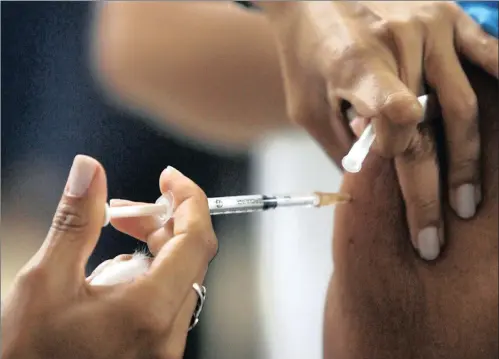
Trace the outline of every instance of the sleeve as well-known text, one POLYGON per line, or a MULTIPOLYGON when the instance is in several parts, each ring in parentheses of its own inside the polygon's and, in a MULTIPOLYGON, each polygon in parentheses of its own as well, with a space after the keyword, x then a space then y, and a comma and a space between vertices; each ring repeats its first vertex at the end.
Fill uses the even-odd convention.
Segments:
POLYGON ((460 5, 463 10, 479 24, 481 25, 484 30, 493 36, 498 37, 498 9, 499 1, 457 1, 458 5, 460 5))

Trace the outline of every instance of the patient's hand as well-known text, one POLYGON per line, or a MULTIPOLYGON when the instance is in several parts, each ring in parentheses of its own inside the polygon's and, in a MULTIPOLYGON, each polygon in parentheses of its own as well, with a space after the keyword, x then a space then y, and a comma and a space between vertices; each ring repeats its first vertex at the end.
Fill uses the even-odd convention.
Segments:
POLYGON ((354 199, 351 203, 337 208, 335 216, 334 253, 335 272, 330 284, 327 303, 325 326, 325 358, 330 359, 489 359, 499 357, 498 340, 498 174, 499 163, 497 147, 499 141, 498 92, 497 81, 469 68, 468 74, 478 96, 481 116, 480 129, 484 159, 482 164, 483 200, 475 218, 469 222, 459 219, 444 200, 443 212, 446 223, 447 243, 441 259, 432 263, 424 262, 415 255, 407 240, 409 235, 403 214, 404 209, 401 195, 398 189, 395 169, 391 163, 374 155, 369 156, 360 175, 346 175, 342 190, 350 193, 354 199))
POLYGON ((361 1, 297 1, 293 2, 257 2, 267 13, 276 36, 282 66, 289 117, 302 126, 321 144, 331 157, 338 162, 352 144, 353 138, 343 115, 343 101, 349 102, 361 117, 372 119, 377 137, 375 146, 384 156, 396 158, 396 172, 402 191, 412 242, 423 258, 433 261, 439 254, 445 233, 440 200, 439 170, 450 171, 444 195, 450 195, 452 207, 461 218, 472 218, 481 196, 480 159, 476 97, 459 62, 459 56, 463 55, 496 77, 498 76, 498 40, 485 33, 455 2, 361 1), (420 94, 423 77, 435 91, 442 108, 445 126, 449 162, 444 165, 436 161, 434 147, 427 131, 417 131, 417 125, 422 119, 422 109, 416 98, 420 94))

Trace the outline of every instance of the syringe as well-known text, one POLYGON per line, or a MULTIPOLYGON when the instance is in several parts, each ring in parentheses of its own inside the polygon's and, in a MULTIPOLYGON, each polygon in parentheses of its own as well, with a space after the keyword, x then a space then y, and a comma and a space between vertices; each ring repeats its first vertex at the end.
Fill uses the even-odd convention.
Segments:
MULTIPOLYGON (((369 123, 359 138, 354 144, 347 155, 342 159, 342 167, 348 172, 352 173, 356 173, 360 171, 363 163, 376 137, 372 123, 369 123)), ((418 100, 423 108, 423 113, 426 109, 427 95, 419 96, 418 100)), ((356 115, 355 111, 351 107, 347 112, 349 120, 353 120, 356 115)))
MULTIPOLYGON (((315 192, 308 195, 298 196, 284 195, 280 196, 252 195, 221 197, 209 198, 208 204, 211 215, 219 215, 245 213, 274 209, 280 207, 322 207, 349 202, 351 199, 349 195, 341 193, 335 193, 315 192)), ((170 191, 163 195, 153 204, 148 204, 119 207, 111 207, 106 204, 106 217, 104 226, 108 225, 111 219, 116 218, 137 217, 157 215, 165 224, 173 215, 174 209, 174 197, 170 191)))

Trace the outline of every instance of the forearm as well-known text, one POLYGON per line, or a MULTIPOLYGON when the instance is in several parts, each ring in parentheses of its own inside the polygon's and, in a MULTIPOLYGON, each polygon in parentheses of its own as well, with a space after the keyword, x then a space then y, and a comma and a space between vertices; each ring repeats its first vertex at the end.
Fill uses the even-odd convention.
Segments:
POLYGON ((272 33, 266 20, 262 15, 245 11, 230 2, 107 2, 102 4, 97 20, 96 47, 96 64, 100 77, 106 88, 124 102, 143 111, 180 131, 202 139, 216 141, 228 145, 245 145, 267 130, 277 129, 288 125, 283 88, 278 57, 272 33))

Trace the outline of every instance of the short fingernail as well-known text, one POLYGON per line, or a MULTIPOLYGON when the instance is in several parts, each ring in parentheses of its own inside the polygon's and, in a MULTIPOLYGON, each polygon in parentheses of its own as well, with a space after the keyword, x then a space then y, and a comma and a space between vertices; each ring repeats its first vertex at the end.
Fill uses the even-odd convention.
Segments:
POLYGON ((437 258, 440 252, 440 242, 438 236, 438 229, 435 227, 428 227, 422 230, 421 230, 418 236, 418 249, 421 257, 426 260, 433 260, 437 258))
POLYGON ((97 165, 96 161, 89 157, 80 155, 77 155, 74 159, 69 175, 67 183, 67 187, 66 191, 67 195, 74 197, 81 197, 85 195, 92 181, 94 176, 97 169, 97 165))
POLYGON ((457 188, 454 193, 454 201, 455 210, 459 217, 466 219, 473 217, 476 211, 476 192, 475 187, 471 184, 464 184, 457 188))
POLYGON ((363 127, 362 129, 363 123, 362 118, 358 117, 355 117, 350 123, 352 130, 357 137, 361 137, 360 136, 362 133, 363 127))

